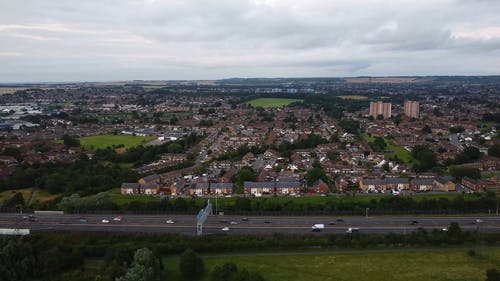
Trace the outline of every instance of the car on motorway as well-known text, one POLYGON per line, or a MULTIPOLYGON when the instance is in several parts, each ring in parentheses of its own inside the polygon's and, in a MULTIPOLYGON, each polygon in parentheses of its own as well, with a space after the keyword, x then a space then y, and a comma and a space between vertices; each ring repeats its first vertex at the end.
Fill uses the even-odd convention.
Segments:
POLYGON ((107 219, 102 219, 101 222, 104 223, 108 223, 111 222, 107 219))
POLYGON ((328 225, 336 225, 336 223, 335 222, 332 222, 328 223, 328 225))
POLYGON ((475 222, 476 223, 483 223, 484 221, 480 219, 476 219, 475 222))
POLYGON ((225 226, 227 227, 224 227, 220 230, 225 231, 227 231, 225 232, 229 231, 229 227, 225 226))
POLYGON ((414 220, 413 221, 412 220, 410 224, 412 225, 415 225, 419 223, 418 221, 414 220))
POLYGON ((424 227, 419 227, 415 229, 418 231, 424 231, 425 230, 424 227))
POLYGON ((223 223, 226 224, 230 222, 227 220, 219 220, 219 223, 223 223))
POLYGON ((122 216, 118 216, 118 217, 113 218, 113 221, 121 222, 123 219, 123 217, 122 216))
POLYGON ((239 224, 235 221, 231 221, 230 224, 232 225, 234 225, 239 224))
POLYGON ((337 222, 344 222, 344 220, 340 218, 336 219, 337 222))
POLYGON ((441 231, 446 232, 448 231, 448 227, 445 227, 441 229, 441 231))
POLYGON ((358 228, 351 228, 351 227, 347 229, 346 232, 347 233, 359 233, 360 229, 358 228))
POLYGON ((315 232, 321 232, 321 229, 317 228, 314 228, 310 231, 315 232))
POLYGON ((268 220, 265 220, 264 223, 266 224, 270 224, 272 222, 268 220))
POLYGON ((79 220, 80 223, 87 223, 87 219, 84 217, 80 217, 79 220))
POLYGON ((243 218, 240 220, 245 221, 249 221, 249 219, 247 218, 243 218))
POLYGON ((176 222, 174 220, 170 219, 169 219, 165 222, 168 224, 173 224, 176 222))

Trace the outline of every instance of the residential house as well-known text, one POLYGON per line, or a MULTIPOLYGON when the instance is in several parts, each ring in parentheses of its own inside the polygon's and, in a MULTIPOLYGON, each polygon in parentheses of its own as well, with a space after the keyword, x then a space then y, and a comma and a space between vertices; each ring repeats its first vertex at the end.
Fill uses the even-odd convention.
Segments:
POLYGON ((413 179, 410 183, 410 189, 413 191, 419 192, 420 191, 431 191, 435 188, 435 184, 434 179, 430 178, 421 178, 417 179, 413 179))
POLYGON ((320 178, 319 180, 315 182, 312 188, 312 190, 314 193, 325 194, 329 193, 329 188, 327 184, 323 181, 320 178))
POLYGON ((470 177, 464 177, 461 182, 462 184, 463 185, 468 188, 475 191, 481 191, 485 190, 487 186, 487 182, 483 180, 468 178, 470 177))
POLYGON ((453 181, 453 178, 448 176, 443 176, 445 177, 439 176, 434 179, 436 189, 442 191, 456 191, 456 185, 453 181))
POLYGON ((139 192, 139 184, 137 183, 122 183, 121 188, 121 194, 138 194, 139 192))

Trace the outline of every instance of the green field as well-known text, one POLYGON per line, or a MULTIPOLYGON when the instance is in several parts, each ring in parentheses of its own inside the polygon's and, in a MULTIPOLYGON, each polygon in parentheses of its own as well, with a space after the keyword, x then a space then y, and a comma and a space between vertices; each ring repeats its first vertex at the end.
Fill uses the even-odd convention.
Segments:
MULTIPOLYGON (((345 252, 331 253, 317 253, 245 254, 204 256, 205 266, 207 272, 217 265, 221 265, 227 262, 233 262, 241 269, 260 272, 266 280, 311 281, 337 280, 350 281, 405 281, 410 280, 414 281, 443 280, 483 281, 487 278, 485 273, 487 269, 500 267, 500 249, 496 248, 481 251, 482 255, 474 257, 468 256, 465 249, 401 250, 345 252)), ((178 257, 170 257, 165 260, 169 274, 170 280, 181 280, 178 271, 178 257)), ((207 273, 204 280, 209 280, 207 273)))
POLYGON ((126 135, 100 135, 96 136, 92 136, 79 138, 81 145, 86 148, 95 149, 103 149, 107 147, 111 147, 114 145, 118 145, 123 144, 127 148, 143 144, 154 139, 154 137, 146 137, 126 135))
POLYGON ((367 100, 368 98, 367 96, 357 95, 345 95, 343 96, 339 96, 337 97, 345 100, 367 100))
POLYGON ((259 99, 255 99, 248 102, 246 103, 254 107, 262 107, 266 108, 277 107, 283 107, 295 102, 300 102, 304 101, 300 99, 296 99, 276 98, 257 98, 259 99))
MULTIPOLYGON (((416 162, 416 161, 411 154, 411 153, 404 148, 400 146, 394 145, 393 141, 391 139, 385 138, 384 139, 384 140, 387 146, 386 150, 389 151, 385 153, 385 157, 390 157, 394 155, 394 154, 407 165, 409 165, 416 162)), ((369 142, 373 142, 375 138, 374 137, 363 134, 362 136, 365 141, 369 142)))

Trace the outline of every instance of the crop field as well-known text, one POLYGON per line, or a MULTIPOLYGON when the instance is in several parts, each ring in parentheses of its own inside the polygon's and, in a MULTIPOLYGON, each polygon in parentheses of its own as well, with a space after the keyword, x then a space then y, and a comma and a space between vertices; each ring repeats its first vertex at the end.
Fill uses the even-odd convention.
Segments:
MULTIPOLYGON (((354 280, 359 281, 404 281, 408 280, 419 281, 431 280, 436 281, 454 280, 459 281, 482 281, 486 279, 486 270, 492 268, 498 268, 500 264, 500 249, 490 249, 481 251, 481 256, 469 256, 466 249, 396 250, 382 251, 356 251, 332 253, 307 253, 245 254, 204 256, 205 266, 207 272, 217 265, 222 265, 227 262, 233 262, 241 269, 260 272, 266 280, 313 281, 333 280, 346 281, 354 280)), ((178 257, 170 257, 165 259, 166 267, 173 280, 182 280, 178 271, 178 257)), ((208 275, 202 280, 209 280, 208 275)))
POLYGON ((254 107, 262 107, 266 108, 277 107, 283 107, 295 102, 300 102, 304 101, 300 99, 296 99, 276 98, 260 98, 249 101, 248 104, 254 107))
POLYGON ((367 100, 368 98, 367 96, 357 95, 345 95, 343 96, 339 96, 337 97, 345 100, 367 100))
POLYGON ((118 145, 123 144, 127 148, 133 147, 138 145, 143 144, 154 139, 154 137, 146 137, 126 135, 100 135, 96 136, 92 136, 79 138, 80 144, 86 148, 103 149, 107 147, 111 147, 114 145, 118 145))

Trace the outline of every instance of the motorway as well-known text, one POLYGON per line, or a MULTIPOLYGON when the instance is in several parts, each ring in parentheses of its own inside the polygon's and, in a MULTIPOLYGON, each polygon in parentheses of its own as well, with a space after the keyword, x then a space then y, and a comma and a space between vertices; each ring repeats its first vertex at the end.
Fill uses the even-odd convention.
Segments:
MULTIPOLYGON (((391 216, 357 217, 347 216, 343 217, 325 216, 312 217, 300 216, 261 217, 225 216, 210 216, 203 228, 205 234, 272 234, 276 233, 289 234, 319 234, 346 233, 347 228, 359 228, 359 233, 398 233, 403 234, 424 229, 428 231, 435 229, 441 230, 446 227, 452 222, 457 222, 463 230, 500 233, 500 216, 391 216), (324 224, 326 228, 318 232, 312 232, 312 224, 324 224), (223 227, 228 227, 229 231, 222 231, 223 227)), ((122 221, 114 221, 120 214, 108 215, 40 214, 36 214, 30 219, 27 214, 0 213, 0 228, 30 229, 31 233, 44 232, 117 232, 140 233, 177 233, 189 235, 196 235, 196 216, 190 215, 122 215, 122 221), (102 223, 103 219, 108 219, 109 223, 102 223), (174 223, 165 223, 171 219, 174 223), (84 222, 79 221, 84 217, 84 222)))

